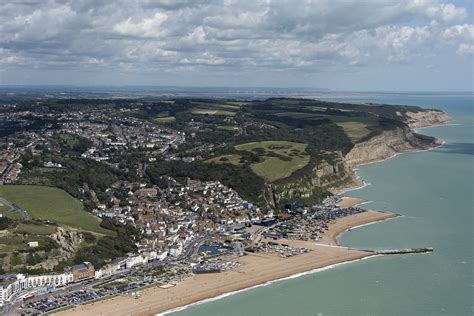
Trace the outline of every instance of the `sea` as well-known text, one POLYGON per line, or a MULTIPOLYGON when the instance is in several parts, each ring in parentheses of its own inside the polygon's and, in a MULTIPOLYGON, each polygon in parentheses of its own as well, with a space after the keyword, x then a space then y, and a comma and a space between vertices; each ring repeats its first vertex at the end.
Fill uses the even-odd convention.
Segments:
POLYGON ((384 161, 359 167, 357 173, 367 184, 363 187, 344 194, 370 201, 362 206, 368 209, 391 211, 403 215, 397 218, 357 228, 340 236, 341 245, 373 249, 417 247, 434 247, 434 253, 404 255, 380 256, 354 262, 276 282, 223 297, 219 299, 193 305, 170 314, 174 316, 249 315, 474 315, 474 309, 474 226, 474 100, 472 94, 386 93, 345 93, 334 95, 319 95, 314 98, 344 101, 418 105, 422 107, 443 109, 453 118, 452 124, 419 129, 419 133, 441 138, 446 142, 440 147, 427 151, 402 154, 384 161))

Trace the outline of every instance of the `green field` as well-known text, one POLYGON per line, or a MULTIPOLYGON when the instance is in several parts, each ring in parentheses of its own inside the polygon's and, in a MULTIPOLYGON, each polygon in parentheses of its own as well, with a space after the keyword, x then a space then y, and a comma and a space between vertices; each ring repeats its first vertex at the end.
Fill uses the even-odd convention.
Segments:
POLYGON ((163 117, 159 117, 155 118, 155 122, 162 123, 168 123, 173 122, 177 119, 173 116, 165 116, 163 117))
POLYGON ((336 124, 343 128, 347 136, 355 143, 357 142, 366 136, 371 132, 366 124, 359 122, 340 122, 336 124))
POLYGON ((86 211, 80 201, 74 198, 64 191, 57 188, 43 186, 25 185, 5 185, 0 187, 0 196, 16 204, 20 207, 26 210, 33 219, 44 220, 49 220, 63 226, 67 226, 75 229, 103 234, 112 234, 112 232, 100 227, 100 219, 86 211))
POLYGON ((236 114, 236 112, 229 111, 225 110, 216 109, 202 108, 194 108, 190 111, 194 114, 205 115, 212 115, 231 116, 235 116, 236 114))
POLYGON ((52 242, 47 237, 35 236, 24 237, 16 235, 11 235, 9 236, 0 237, 0 253, 8 253, 22 251, 26 250, 31 249, 27 243, 34 241, 38 241, 40 247, 52 242))
POLYGON ((26 234, 45 235, 49 235, 56 231, 56 226, 43 224, 44 225, 38 224, 21 224, 16 227, 14 231, 15 233, 26 234))
POLYGON ((309 155, 305 151, 307 144, 284 141, 263 141, 261 142, 255 142, 236 145, 235 148, 240 151, 249 151, 257 154, 264 160, 261 162, 252 164, 251 167, 256 174, 271 182, 288 177, 295 171, 307 165, 310 159, 309 155))
POLYGON ((219 164, 225 163, 229 163, 235 165, 240 165, 242 164, 240 161, 242 157, 240 155, 230 154, 228 155, 223 155, 206 160, 206 162, 211 163, 211 162, 219 164))
POLYGON ((236 125, 218 125, 217 128, 223 130, 231 131, 235 131, 239 130, 239 127, 236 125))

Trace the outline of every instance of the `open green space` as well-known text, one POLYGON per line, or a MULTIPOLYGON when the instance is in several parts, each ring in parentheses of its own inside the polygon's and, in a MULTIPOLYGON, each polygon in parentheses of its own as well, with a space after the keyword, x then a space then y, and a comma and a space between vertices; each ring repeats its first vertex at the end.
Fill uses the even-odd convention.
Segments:
POLYGON ((76 229, 86 231, 102 234, 112 234, 111 231, 100 227, 100 219, 85 210, 81 202, 74 198, 63 190, 52 187, 29 185, 5 185, 0 187, 0 196, 8 200, 26 210, 33 219, 42 220, 47 220, 76 229))
POLYGON ((310 157, 305 150, 308 144, 285 141, 262 141, 260 142, 254 142, 237 145, 234 147, 240 151, 249 151, 258 154, 264 161, 252 164, 251 165, 252 170, 258 175, 271 182, 288 177, 295 171, 305 166, 309 162, 310 157))
POLYGON ((211 162, 219 164, 225 163, 229 163, 234 165, 238 165, 242 164, 241 159, 242 157, 239 155, 233 154, 229 154, 227 155, 223 155, 206 160, 206 162, 211 163, 211 162))
POLYGON ((196 107, 198 108, 194 108, 190 111, 194 114, 205 115, 211 115, 230 116, 235 116, 236 114, 236 112, 229 111, 227 110, 223 110, 210 108, 206 108, 196 107))
POLYGON ((45 235, 49 235, 56 231, 56 226, 52 225, 42 224, 28 224, 24 223, 26 224, 21 224, 16 227, 14 231, 15 233, 26 234, 45 235))
POLYGON ((239 129, 240 128, 236 125, 218 125, 217 128, 223 130, 231 131, 235 131, 239 129))
POLYGON ((366 136, 371 132, 369 128, 368 130, 368 125, 360 122, 340 122, 335 124, 339 125, 338 126, 342 127, 347 136, 355 143, 362 139, 366 136))
POLYGON ((168 123, 173 122, 177 119, 173 116, 165 116, 163 117, 159 117, 155 118, 155 122, 162 123, 168 123))
POLYGON ((7 236, 0 237, 0 253, 8 253, 22 251, 30 249, 34 249, 28 246, 28 242, 32 242, 37 241, 38 243, 38 247, 44 247, 48 245, 52 246, 52 240, 46 237, 34 236, 23 237, 19 235, 9 235, 7 236))

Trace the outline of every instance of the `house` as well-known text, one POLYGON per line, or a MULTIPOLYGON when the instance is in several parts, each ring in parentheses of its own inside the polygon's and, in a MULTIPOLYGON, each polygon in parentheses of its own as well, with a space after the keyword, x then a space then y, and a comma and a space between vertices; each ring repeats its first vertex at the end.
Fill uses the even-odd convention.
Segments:
POLYGON ((93 265, 89 262, 83 262, 83 263, 69 267, 65 268, 65 271, 68 272, 72 273, 74 282, 78 282, 89 278, 94 278, 95 274, 95 270, 93 265))

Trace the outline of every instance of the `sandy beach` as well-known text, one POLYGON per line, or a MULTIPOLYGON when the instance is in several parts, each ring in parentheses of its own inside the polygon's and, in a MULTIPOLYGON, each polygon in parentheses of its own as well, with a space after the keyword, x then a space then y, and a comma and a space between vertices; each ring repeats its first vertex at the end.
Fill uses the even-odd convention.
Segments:
MULTIPOLYGON (((327 245, 337 245, 336 237, 349 228, 397 216, 394 214, 385 212, 370 211, 345 217, 330 224, 328 230, 320 240, 319 245, 312 242, 288 240, 279 240, 278 242, 287 243, 294 246, 311 248, 311 252, 288 258, 284 258, 271 254, 248 254, 238 259, 241 265, 238 269, 217 274, 199 274, 187 279, 173 287, 165 289, 154 287, 142 291, 139 300, 128 296, 120 296, 57 313, 59 315, 115 315, 152 315, 231 292, 247 288, 300 273, 344 262, 351 261, 374 255, 370 252, 347 249, 343 247, 327 247, 327 245)), ((344 200, 344 205, 357 204, 361 203, 360 199, 354 200, 344 200)))
POLYGON ((351 207, 356 206, 367 201, 363 199, 351 197, 348 197, 344 196, 338 204, 340 208, 347 208, 351 207))

